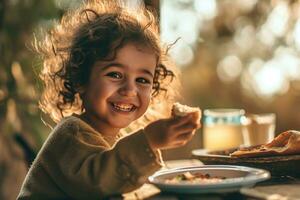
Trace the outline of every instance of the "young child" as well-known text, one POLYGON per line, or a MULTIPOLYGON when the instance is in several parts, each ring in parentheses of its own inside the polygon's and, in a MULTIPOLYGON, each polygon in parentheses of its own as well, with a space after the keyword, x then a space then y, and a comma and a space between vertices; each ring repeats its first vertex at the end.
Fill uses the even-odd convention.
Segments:
POLYGON ((171 107, 175 99, 178 79, 167 54, 167 48, 163 48, 160 44, 157 23, 153 15, 142 6, 130 10, 112 1, 89 1, 78 8, 66 14, 56 26, 46 34, 45 38, 36 44, 37 48, 43 59, 43 68, 41 72, 41 77, 45 84, 45 88, 40 103, 42 110, 50 115, 54 121, 58 122, 41 149, 31 167, 23 183, 18 199, 101 199, 113 194, 121 194, 135 189, 143 184, 149 176, 159 169, 163 164, 160 153, 160 149, 172 148, 184 145, 193 135, 195 131, 199 127, 200 112, 194 112, 181 117, 170 116, 171 107), (134 132, 125 136, 121 134, 127 131, 134 132))

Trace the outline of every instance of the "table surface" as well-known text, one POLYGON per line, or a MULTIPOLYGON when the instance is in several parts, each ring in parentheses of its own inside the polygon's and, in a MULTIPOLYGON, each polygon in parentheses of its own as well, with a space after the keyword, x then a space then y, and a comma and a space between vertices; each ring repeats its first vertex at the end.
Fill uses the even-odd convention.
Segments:
MULTIPOLYGON (((132 192, 125 194, 122 196, 116 196, 108 198, 110 200, 118 200, 122 199, 129 200, 139 199, 156 200, 177 200, 181 199, 188 200, 205 199, 210 200, 232 200, 239 199, 252 200, 257 199, 280 200, 300 200, 300 178, 298 178, 287 176, 280 177, 273 177, 266 181, 258 183, 252 188, 243 188, 238 192, 231 193, 213 194, 184 194, 166 193, 162 192, 152 184, 145 184, 140 188, 132 192)), ((166 162, 167 168, 171 168, 189 165, 200 165, 199 161, 195 160, 179 160, 177 161, 172 161, 166 162)), ((300 171, 300 165, 299 168, 300 171)))

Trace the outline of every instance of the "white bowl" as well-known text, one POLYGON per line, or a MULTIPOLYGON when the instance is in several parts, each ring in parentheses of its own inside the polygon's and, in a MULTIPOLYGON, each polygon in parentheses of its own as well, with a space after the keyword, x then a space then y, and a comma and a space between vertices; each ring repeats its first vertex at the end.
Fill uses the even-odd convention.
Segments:
POLYGON ((248 167, 241 166, 227 165, 203 165, 205 166, 188 167, 184 167, 160 171, 149 177, 149 181, 156 186, 162 191, 166 192, 185 193, 217 193, 232 192, 239 191, 243 187, 252 187, 258 182, 266 180, 270 178, 270 173, 266 170, 248 167), (194 183, 186 181, 181 181, 177 183, 170 183, 166 181, 166 180, 176 176, 177 175, 185 173, 185 172, 196 173, 208 174, 212 177, 225 177, 225 179, 218 182, 200 182, 194 183))

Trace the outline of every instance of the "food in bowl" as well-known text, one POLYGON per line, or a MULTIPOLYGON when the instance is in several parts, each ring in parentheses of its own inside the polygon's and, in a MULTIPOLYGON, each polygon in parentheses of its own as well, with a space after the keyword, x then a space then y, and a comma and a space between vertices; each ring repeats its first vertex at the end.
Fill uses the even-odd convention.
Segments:
POLYGON ((166 183, 176 184, 177 183, 217 183, 222 181, 227 178, 224 177, 216 176, 211 176, 210 174, 206 173, 205 174, 197 172, 198 173, 194 173, 186 172, 185 173, 179 174, 173 177, 166 179, 166 183))

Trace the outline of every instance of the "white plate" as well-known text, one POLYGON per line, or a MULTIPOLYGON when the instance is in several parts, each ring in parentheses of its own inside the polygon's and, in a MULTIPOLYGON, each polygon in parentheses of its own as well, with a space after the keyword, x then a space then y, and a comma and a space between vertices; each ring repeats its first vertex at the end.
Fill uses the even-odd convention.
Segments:
POLYGON ((228 149, 217 151, 212 151, 204 149, 196 149, 192 151, 193 157, 199 160, 206 165, 234 165, 252 167, 264 169, 270 172, 273 178, 274 177, 288 176, 296 178, 300 178, 300 172, 299 168, 300 164, 300 154, 292 155, 273 156, 257 157, 243 158, 231 157, 229 154, 236 150, 236 148, 232 149, 228 149))
POLYGON ((149 181, 156 186, 162 191, 166 192, 187 193, 218 193, 239 191, 243 187, 251 187, 258 182, 266 180, 270 178, 270 174, 268 171, 260 169, 247 167, 230 165, 205 165, 203 166, 189 167, 185 167, 167 170, 160 171, 149 177, 149 181), (227 178, 217 183, 189 183, 185 182, 175 183, 166 183, 166 179, 171 178, 179 174, 185 173, 186 172, 194 173, 199 172, 204 174, 208 174, 212 176, 219 176, 227 178))

